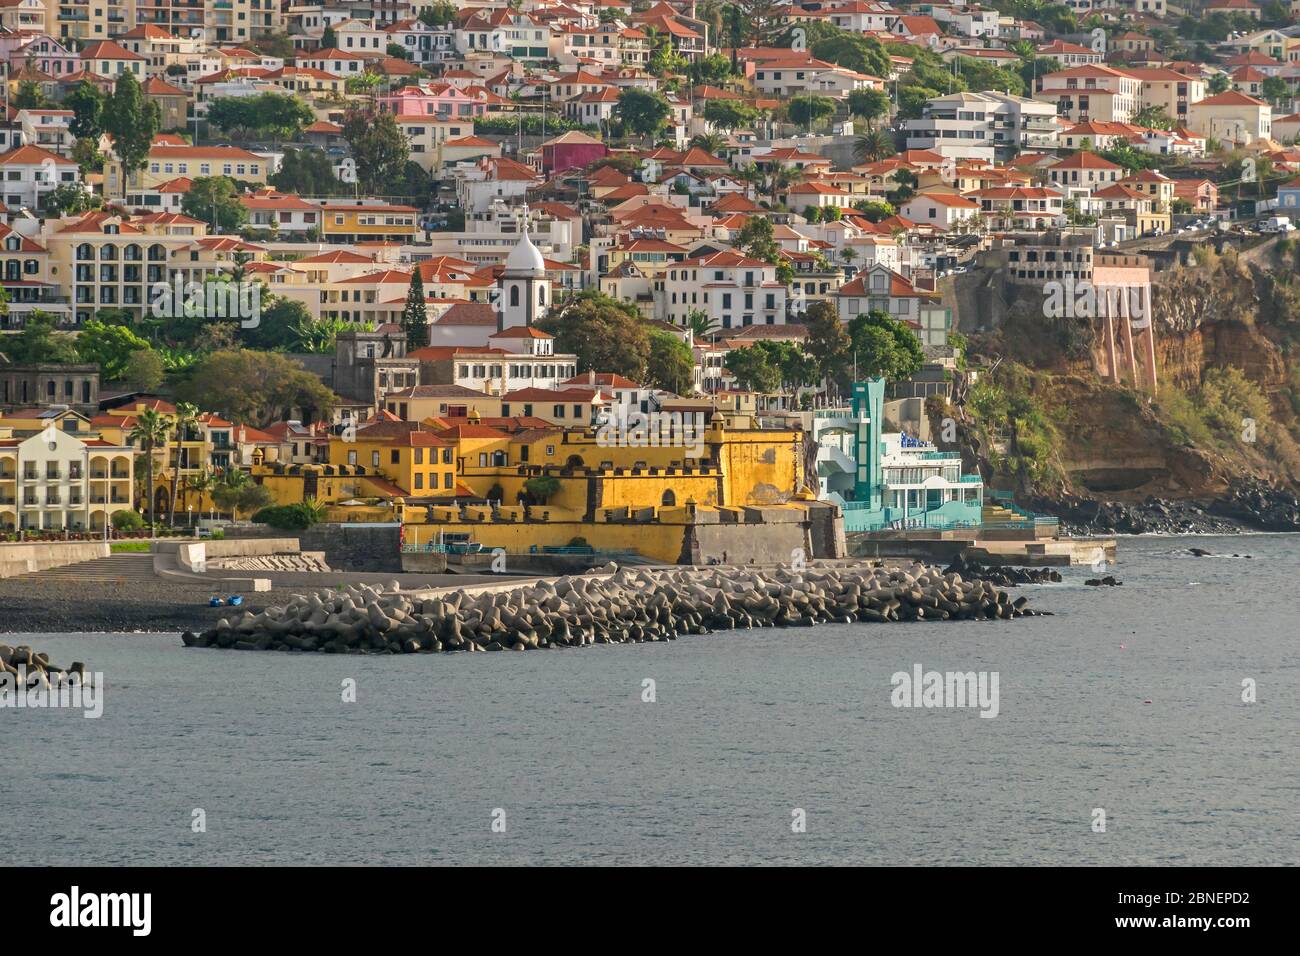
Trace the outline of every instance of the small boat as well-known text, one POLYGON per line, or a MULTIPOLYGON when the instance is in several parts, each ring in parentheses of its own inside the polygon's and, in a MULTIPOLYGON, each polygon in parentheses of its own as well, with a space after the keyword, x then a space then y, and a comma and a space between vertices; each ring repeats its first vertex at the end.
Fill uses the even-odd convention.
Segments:
POLYGON ((220 607, 226 605, 222 598, 214 596, 209 599, 208 606, 211 607, 220 607))

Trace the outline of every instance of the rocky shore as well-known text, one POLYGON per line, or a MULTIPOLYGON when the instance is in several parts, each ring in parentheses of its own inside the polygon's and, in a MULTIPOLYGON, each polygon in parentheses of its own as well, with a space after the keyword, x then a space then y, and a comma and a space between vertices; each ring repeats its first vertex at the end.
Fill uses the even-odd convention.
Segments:
POLYGON ((1175 500, 1153 497, 1134 504, 1074 496, 1029 499, 1029 507, 1059 517, 1061 534, 1072 536, 1117 534, 1227 534, 1255 531, 1300 532, 1300 498, 1290 492, 1269 486, 1260 481, 1246 479, 1228 495, 1208 500, 1175 500))
POLYGON ((1037 568, 1006 566, 988 566, 959 554, 944 571, 945 574, 957 574, 968 580, 979 580, 1001 587, 1009 587, 1027 584, 1059 583, 1063 580, 1059 571, 1053 568, 1037 568))
POLYGON ((259 612, 224 618, 213 629, 182 635, 185 646, 336 653, 394 653, 523 650, 615 643, 671 640, 682 634, 706 634, 719 629, 766 627, 808 627, 826 623, 1008 619, 1041 614, 994 585, 922 565, 888 567, 878 564, 860 568, 749 569, 729 568, 606 569, 589 574, 472 595, 457 591, 433 596, 365 586, 309 593, 259 612))

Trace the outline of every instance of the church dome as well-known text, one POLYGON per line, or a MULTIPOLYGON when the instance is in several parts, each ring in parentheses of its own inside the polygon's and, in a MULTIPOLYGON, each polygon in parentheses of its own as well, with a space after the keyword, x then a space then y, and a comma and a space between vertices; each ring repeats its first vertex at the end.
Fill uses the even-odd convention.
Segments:
POLYGON ((545 275, 545 265, 543 256, 531 240, 525 228, 520 240, 509 254, 505 261, 505 270, 507 274, 517 276, 526 275, 541 277, 545 275))

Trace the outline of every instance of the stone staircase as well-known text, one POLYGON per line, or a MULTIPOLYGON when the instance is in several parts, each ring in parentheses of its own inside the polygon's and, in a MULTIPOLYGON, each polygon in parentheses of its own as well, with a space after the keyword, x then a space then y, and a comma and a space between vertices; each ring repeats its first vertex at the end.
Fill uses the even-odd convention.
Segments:
POLYGON ((982 508, 981 519, 983 524, 1016 522, 1023 521, 1023 516, 1001 505, 986 500, 982 508))
POLYGON ((121 553, 102 558, 70 564, 29 574, 27 578, 36 581, 58 581, 96 583, 127 583, 132 581, 155 580, 153 555, 148 553, 121 553))

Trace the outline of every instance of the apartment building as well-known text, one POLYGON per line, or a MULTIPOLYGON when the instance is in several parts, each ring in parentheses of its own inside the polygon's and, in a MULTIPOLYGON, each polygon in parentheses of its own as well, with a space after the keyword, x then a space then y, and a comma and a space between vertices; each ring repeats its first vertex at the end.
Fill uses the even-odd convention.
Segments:
POLYGON ((658 282, 661 318, 676 325, 685 325, 692 311, 702 311, 723 329, 755 325, 774 325, 786 323, 788 287, 777 280, 775 265, 728 250, 685 260, 670 268, 658 282))
POLYGON ((989 162, 1005 158, 1016 151, 1054 148, 1057 144, 1058 128, 1055 109, 1049 104, 1009 94, 962 92, 933 98, 924 105, 921 117, 904 121, 908 149, 927 150, 947 159, 982 159, 989 162))
POLYGON ((7 531, 102 531, 115 512, 132 510, 134 449, 98 438, 79 437, 52 424, 38 434, 25 438, 14 437, 11 429, 0 429, 0 527, 7 531))

